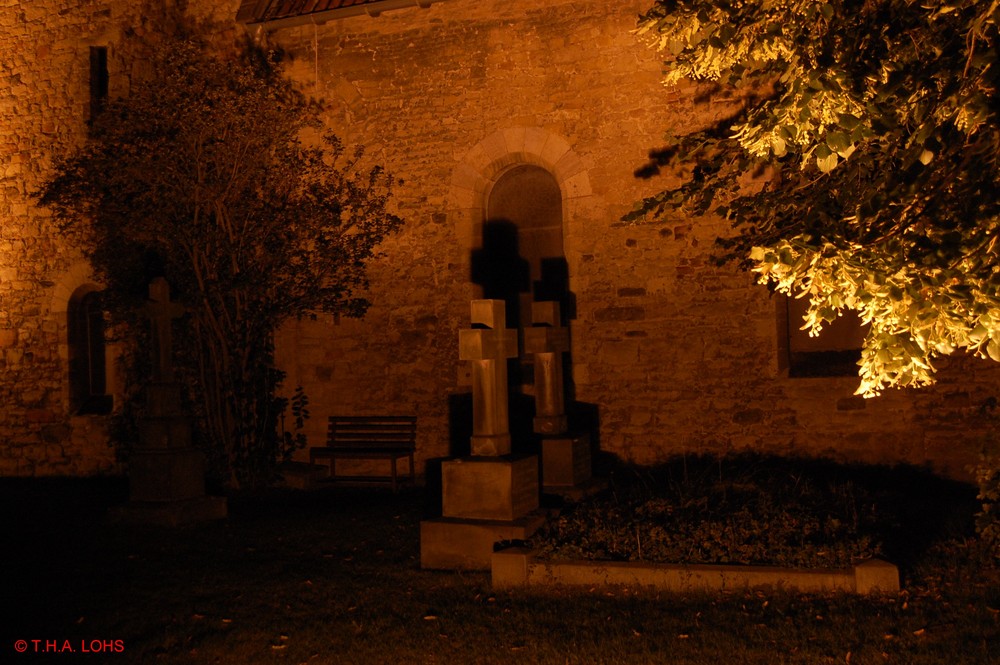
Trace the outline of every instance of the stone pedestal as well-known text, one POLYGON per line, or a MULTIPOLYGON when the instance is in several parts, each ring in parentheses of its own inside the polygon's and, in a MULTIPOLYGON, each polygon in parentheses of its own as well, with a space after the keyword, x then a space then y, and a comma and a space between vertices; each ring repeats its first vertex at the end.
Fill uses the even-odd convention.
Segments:
POLYGON ((473 456, 447 461, 442 464, 442 518, 421 521, 421 566, 426 569, 448 569, 489 570, 494 542, 527 539, 545 520, 537 511, 539 503, 538 459, 535 455, 508 455, 500 457, 473 456))
POLYGON ((543 438, 541 442, 542 460, 542 490, 545 494, 558 496, 567 501, 578 501, 605 488, 608 484, 605 480, 592 477, 592 460, 590 439, 587 434, 566 434, 561 436, 543 438))
POLYGON ((532 513, 521 518, 509 521, 493 520, 473 520, 444 517, 422 521, 420 527, 421 567, 425 569, 458 570, 490 570, 495 542, 527 539, 543 525, 545 519, 541 514, 532 513))
POLYGON ((130 492, 130 501, 112 514, 112 518, 120 522, 154 524, 164 526, 177 526, 194 522, 226 518, 227 512, 226 498, 206 496, 205 491, 205 460, 203 454, 191 445, 191 421, 181 410, 181 386, 171 382, 155 382, 147 386, 148 415, 139 425, 140 441, 129 457, 128 469, 130 492))
POLYGON ((201 522, 227 518, 228 511, 226 498, 203 495, 195 498, 165 502, 161 501, 152 501, 144 502, 131 500, 111 513, 111 517, 114 521, 126 524, 146 524, 158 526, 175 527, 201 522))
MULTIPOLYGON (((130 501, 112 514, 113 519, 121 522, 154 524, 164 526, 178 526, 190 523, 224 518, 228 515, 226 498, 205 495, 205 461, 202 452, 192 447, 189 439, 180 440, 167 439, 167 445, 135 448, 129 459, 129 475, 130 501), (176 444, 187 442, 187 447, 177 447, 176 444)), ((188 427, 164 427, 163 432, 190 432, 188 427)), ((163 440, 155 439, 161 445, 163 440)))
POLYGON ((442 465, 442 516, 447 517, 492 520, 513 520, 539 508, 538 459, 533 455, 516 456, 510 455, 502 457, 482 457, 474 456, 445 461, 442 465))
POLYGON ((569 487, 582 484, 590 480, 592 473, 592 465, 589 435, 567 435, 543 438, 541 442, 542 460, 542 485, 545 490, 552 488, 569 487))
POLYGON ((152 524, 162 526, 179 526, 191 523, 225 518, 228 512, 226 498, 205 495, 204 476, 204 457, 200 451, 191 447, 180 449, 138 449, 131 454, 129 462, 129 475, 130 497, 129 502, 111 513, 112 520, 133 524, 152 524))
POLYGON ((203 496, 205 492, 204 474, 205 470, 205 462, 203 454, 199 450, 192 448, 183 449, 139 449, 133 452, 129 459, 129 474, 130 500, 142 502, 154 501, 165 502, 186 500, 203 496))

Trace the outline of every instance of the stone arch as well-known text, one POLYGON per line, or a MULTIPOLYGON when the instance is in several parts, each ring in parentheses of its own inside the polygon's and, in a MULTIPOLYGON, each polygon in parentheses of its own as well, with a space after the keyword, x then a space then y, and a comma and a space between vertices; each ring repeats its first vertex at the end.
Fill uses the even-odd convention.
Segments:
MULTIPOLYGON (((549 170, 533 164, 520 164, 505 169, 492 184, 486 195, 485 219, 505 219, 516 222, 525 245, 535 246, 542 256, 563 257, 563 226, 565 221, 562 212, 562 193, 558 182, 549 170)), ((539 280, 538 265, 532 265, 532 279, 539 280)))
POLYGON ((76 289, 70 299, 67 314, 67 340, 69 377, 68 381, 71 413, 85 415, 91 414, 104 415, 109 414, 114 403, 108 391, 107 339, 105 329, 105 313, 101 297, 102 290, 94 283, 87 283, 76 289))
MULTIPOLYGON (((70 267, 59 275, 51 288, 47 317, 54 322, 58 337, 58 354, 62 369, 62 402, 67 413, 71 415, 75 414, 71 384, 71 346, 69 321, 75 306, 89 295, 103 290, 104 286, 95 279, 90 264, 84 260, 79 260, 72 263, 70 267)), ((109 396, 119 393, 120 384, 115 365, 120 352, 116 344, 107 343, 105 347, 104 374, 106 380, 105 391, 109 396)))
MULTIPOLYGON (((569 238, 576 230, 575 219, 578 212, 593 195, 587 170, 583 162, 565 139, 544 129, 536 127, 516 127, 498 130, 475 145, 465 154, 453 171, 448 200, 448 215, 454 226, 461 255, 459 261, 468 275, 470 256, 476 250, 481 249, 483 228, 487 213, 486 207, 490 191, 503 174, 512 168, 525 165, 533 165, 548 170, 558 183, 562 196, 563 231, 569 238)), ((470 297, 476 297, 480 295, 469 281, 470 297)))
POLYGON ((56 322, 59 336, 58 345, 60 359, 65 363, 68 359, 68 335, 66 324, 70 302, 78 290, 89 285, 94 291, 103 288, 94 278, 92 269, 89 263, 83 260, 79 260, 72 263, 70 267, 56 278, 50 294, 48 310, 48 316, 56 322))

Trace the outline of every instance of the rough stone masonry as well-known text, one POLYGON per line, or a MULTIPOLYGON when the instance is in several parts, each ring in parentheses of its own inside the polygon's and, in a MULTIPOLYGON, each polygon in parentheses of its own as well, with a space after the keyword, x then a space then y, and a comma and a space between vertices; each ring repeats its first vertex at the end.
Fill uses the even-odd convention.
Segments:
MULTIPOLYGON (((660 57, 630 31, 647 0, 446 0, 419 7, 285 26, 249 23, 245 29, 286 49, 289 75, 326 104, 326 120, 348 145, 364 144, 368 161, 381 163, 401 179, 394 202, 407 224, 372 266, 371 311, 360 321, 327 317, 290 324, 278 334, 277 351, 290 390, 301 384, 310 398, 309 441, 320 443, 327 414, 419 413, 418 464, 449 454, 450 403, 469 388, 454 345, 470 299, 485 297, 483 285, 473 280, 472 257, 483 248, 484 229, 501 220, 512 224, 520 257, 558 273, 565 284, 570 338, 568 398, 571 413, 585 413, 602 450, 639 462, 651 462, 681 451, 755 450, 876 462, 928 463, 943 473, 961 476, 993 424, 985 407, 1000 389, 1000 366, 964 357, 942 361, 938 387, 890 394, 868 401, 853 397, 857 377, 789 378, 786 350, 797 325, 783 316, 785 304, 731 266, 717 267, 711 259, 714 238, 729 231, 723 221, 672 216, 629 227, 618 221, 638 200, 679 181, 683 171, 636 177, 664 136, 722 119, 740 101, 727 93, 689 86, 663 88, 660 57), (532 226, 532 207, 496 185, 525 165, 547 172, 558 186, 557 201, 535 201, 561 218, 561 244, 550 251, 532 226), (492 219, 496 210, 510 211, 518 219, 492 219)), ((98 288, 78 248, 67 245, 31 196, 56 160, 86 138, 89 49, 106 48, 110 95, 127 94, 130 78, 142 68, 136 42, 166 28, 162 3, 0 0, 0 195, 0 475, 94 474, 116 471, 113 450, 107 446, 106 416, 75 414, 69 396, 67 312, 74 297, 98 288)), ((240 1, 188 0, 187 12, 223 19, 233 31, 240 1)), ((121 400, 109 348, 109 392, 121 400)), ((530 396, 533 387, 527 378, 518 390, 530 396)))

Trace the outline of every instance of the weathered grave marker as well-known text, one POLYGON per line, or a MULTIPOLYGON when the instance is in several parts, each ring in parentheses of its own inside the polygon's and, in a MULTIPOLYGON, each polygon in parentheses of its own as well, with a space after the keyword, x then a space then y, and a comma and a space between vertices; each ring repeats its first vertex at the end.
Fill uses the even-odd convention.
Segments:
POLYGON ((504 455, 511 452, 511 441, 509 427, 507 360, 518 356, 517 331, 506 328, 505 303, 500 300, 473 300, 471 306, 471 324, 482 325, 485 329, 468 329, 459 331, 459 358, 470 363, 472 370, 473 408, 473 434, 471 438, 471 451, 473 455, 490 456, 504 455))
POLYGON ((123 521, 152 523, 172 526, 192 522, 226 517, 227 512, 226 499, 205 495, 205 463, 203 454, 191 444, 191 418, 183 411, 181 398, 182 386, 174 380, 173 353, 171 329, 174 320, 183 316, 184 308, 179 304, 171 301, 168 283, 162 277, 154 280, 149 287, 150 300, 145 308, 151 323, 152 380, 146 388, 146 413, 139 424, 139 440, 129 459, 130 502, 117 513, 123 521))
POLYGON ((579 498, 603 485, 592 480, 592 461, 589 436, 584 433, 570 434, 565 405, 565 394, 562 355, 570 350, 568 329, 561 325, 559 302, 543 301, 532 303, 533 327, 525 329, 525 351, 534 356, 536 415, 534 419, 534 432, 541 434, 542 486, 547 493, 559 494, 567 498, 579 498))
POLYGON ((153 380, 159 382, 173 382, 172 339, 172 321, 183 316, 185 310, 181 305, 170 300, 170 286, 162 276, 153 280, 149 287, 149 300, 146 306, 146 310, 151 322, 151 344, 153 376, 153 380))
POLYGON ((569 351, 569 341, 568 330, 561 325, 559 303, 554 301, 532 302, 532 318, 533 326, 524 330, 525 352, 534 356, 534 364, 536 415, 533 422, 535 432, 544 435, 553 435, 565 433, 568 428, 565 406, 563 368, 562 354, 569 351))
POLYGON ((536 512, 539 505, 539 472, 537 456, 512 454, 508 409, 507 360, 517 356, 516 331, 505 327, 505 303, 500 300, 474 300, 471 305, 471 323, 485 327, 459 331, 459 357, 472 365, 473 409, 473 432, 470 456, 442 462, 442 517, 421 521, 421 567, 438 569, 489 569, 494 542, 528 538, 545 520, 536 512))

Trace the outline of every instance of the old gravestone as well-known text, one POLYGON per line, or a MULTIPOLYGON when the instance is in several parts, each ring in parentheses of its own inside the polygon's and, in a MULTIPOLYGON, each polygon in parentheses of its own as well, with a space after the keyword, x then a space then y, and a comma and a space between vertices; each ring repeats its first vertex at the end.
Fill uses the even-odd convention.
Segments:
POLYGON ((494 543, 503 540, 525 539, 545 521, 536 511, 539 505, 538 456, 512 454, 507 407, 506 360, 517 356, 516 330, 506 329, 505 306, 503 300, 474 300, 471 306, 471 324, 482 327, 459 331, 460 359, 471 363, 473 395, 473 434, 471 440, 471 455, 442 463, 442 518, 421 521, 421 567, 438 569, 489 569, 494 543))
POLYGON ((226 517, 227 505, 225 498, 208 496, 205 492, 205 456, 191 444, 191 419, 183 410, 181 401, 182 385, 175 381, 172 358, 172 321, 185 313, 182 306, 170 301, 169 284, 161 277, 151 282, 146 310, 151 323, 152 380, 146 388, 146 414, 140 423, 139 440, 129 459, 130 500, 117 516, 124 521, 161 524, 170 526, 226 517))
POLYGON ((542 486, 545 491, 573 498, 591 491, 592 471, 590 440, 587 434, 570 434, 565 408, 563 365, 562 356, 569 351, 569 332, 561 323, 559 303, 554 301, 532 302, 532 327, 524 330, 525 352, 534 357, 536 416, 534 420, 534 431, 541 435, 542 467, 542 486))
POLYGON ((471 454, 477 456, 490 456, 505 455, 511 452, 511 440, 509 428, 507 360, 518 357, 517 331, 506 327, 505 304, 500 300, 474 300, 471 305, 471 323, 485 328, 459 330, 459 359, 470 363, 473 389, 473 434, 471 438, 471 454))

